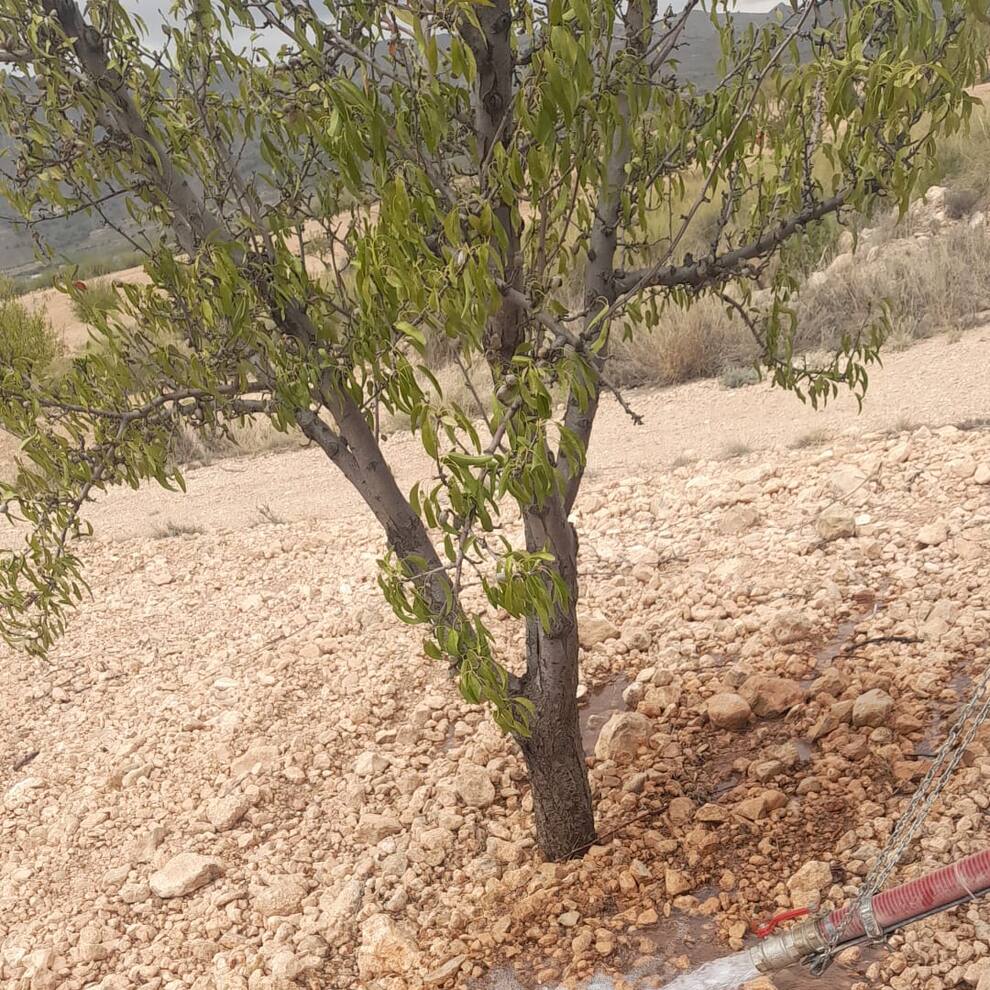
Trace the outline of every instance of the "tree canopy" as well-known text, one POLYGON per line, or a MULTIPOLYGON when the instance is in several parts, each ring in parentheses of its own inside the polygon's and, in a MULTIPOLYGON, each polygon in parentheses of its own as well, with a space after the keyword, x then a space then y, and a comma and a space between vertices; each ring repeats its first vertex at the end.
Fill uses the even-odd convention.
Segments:
MULTIPOLYGON (((794 354, 791 302, 799 286, 790 260, 810 231, 830 219, 871 212, 882 198, 905 206, 941 135, 963 126, 973 101, 965 91, 984 71, 984 0, 852 0, 804 3, 742 30, 723 4, 658 13, 655 1, 359 0, 322 5, 299 0, 176 0, 162 47, 150 49, 144 26, 116 0, 0 0, 5 75, 0 93, 0 124, 14 139, 2 190, 34 229, 53 213, 103 212, 108 201, 122 202, 134 223, 123 232, 146 255, 150 284, 121 286, 119 308, 94 316, 101 344, 56 379, 43 379, 24 364, 0 369, 0 425, 23 440, 19 473, 0 489, 3 511, 30 528, 25 545, 0 557, 0 630, 9 643, 37 652, 48 650, 86 588, 76 547, 87 501, 113 484, 185 484, 169 448, 179 429, 224 430, 243 417, 267 416, 281 429, 301 429, 360 493, 387 536, 379 582, 400 619, 430 627, 426 651, 455 668, 465 698, 488 705, 525 750, 541 722, 563 725, 571 752, 575 747, 577 544, 570 522, 600 396, 609 391, 636 416, 608 377, 609 335, 648 332, 662 315, 713 297, 751 328, 773 381, 817 403, 844 386, 863 394, 882 339, 882 325, 851 328, 837 353, 819 367, 794 354), (394 480, 378 425, 381 412, 405 415, 434 465, 433 476, 403 494, 394 480), (703 91, 679 78, 678 57, 688 24, 711 16, 722 41, 718 84, 703 91), (466 376, 481 362, 491 374, 494 398, 478 411, 447 394, 426 357, 439 341, 466 376), (500 655, 481 609, 466 610, 461 590, 469 575, 482 584, 488 604, 526 623, 527 664, 500 655), (243 40, 264 28, 265 44, 243 40)), ((552 856, 589 830, 587 814, 577 831, 541 845, 552 856)), ((591 806, 574 751, 567 754, 576 797, 591 806)))

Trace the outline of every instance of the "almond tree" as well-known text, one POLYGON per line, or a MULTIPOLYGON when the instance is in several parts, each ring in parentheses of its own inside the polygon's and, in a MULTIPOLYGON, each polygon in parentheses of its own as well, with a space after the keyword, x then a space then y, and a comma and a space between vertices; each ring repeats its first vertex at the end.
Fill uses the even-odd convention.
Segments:
POLYGON ((854 328, 831 360, 811 368, 792 353, 793 254, 818 225, 871 211, 882 196, 904 207, 940 136, 962 126, 972 101, 964 92, 982 70, 984 0, 864 0, 802 4, 753 28, 691 0, 680 11, 657 12, 655 0, 334 0, 175 0, 162 45, 116 0, 0 0, 3 78, 0 118, 14 145, 4 168, 4 192, 42 243, 58 217, 84 210, 103 217, 146 254, 150 286, 123 285, 118 309, 95 319, 103 343, 53 381, 22 365, 0 370, 0 423, 23 442, 18 475, 0 488, 1 507, 30 531, 20 548, 0 558, 0 628, 8 642, 39 654, 49 648, 86 589, 75 547, 87 501, 111 485, 184 484, 168 452, 178 430, 221 431, 245 417, 268 417, 278 428, 302 430, 358 492, 385 533, 380 584, 399 618, 428 627, 426 652, 451 666, 467 701, 486 705, 521 747, 530 775, 539 848, 551 860, 574 855, 595 840, 593 807, 578 727, 578 537, 570 521, 602 392, 610 392, 636 418, 607 375, 611 336, 644 332, 704 297, 716 298, 751 330, 772 380, 817 403, 845 385, 862 395, 883 327, 854 328), (378 426, 381 411, 406 415, 436 470, 407 494, 397 485, 378 426), (677 59, 689 24, 711 16, 721 43, 717 84, 702 91, 680 78, 677 59), (481 363, 490 375, 492 399, 476 394, 481 414, 446 395, 425 358, 440 342, 466 376, 481 363), (506 655, 461 591, 468 579, 482 584, 489 603, 525 624, 525 658, 506 655))

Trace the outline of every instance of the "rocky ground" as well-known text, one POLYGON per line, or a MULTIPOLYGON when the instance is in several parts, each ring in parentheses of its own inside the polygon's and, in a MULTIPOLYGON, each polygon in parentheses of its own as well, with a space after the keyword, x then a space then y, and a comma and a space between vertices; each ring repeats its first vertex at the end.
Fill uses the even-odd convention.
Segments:
MULTIPOLYGON (((858 888, 987 657, 990 614, 990 430, 946 428, 840 437, 830 446, 697 462, 669 472, 598 473, 578 503, 586 607, 582 625, 586 737, 602 841, 578 862, 547 866, 535 855, 522 762, 483 714, 463 704, 413 633, 390 617, 375 584, 378 538, 360 515, 93 543, 86 550, 93 595, 48 663, 0 656, 0 986, 14 990, 125 990, 454 987, 512 974, 525 986, 575 982, 603 970, 644 986, 692 961, 745 944, 750 924, 793 906, 839 903, 858 888)), ((978 903, 897 936, 889 953, 845 957, 821 985, 902 990, 990 986, 990 905, 978 903)), ((986 845, 990 792, 990 735, 980 733, 897 876, 944 864, 986 845)), ((508 656, 518 651, 518 630, 494 617, 508 656)))

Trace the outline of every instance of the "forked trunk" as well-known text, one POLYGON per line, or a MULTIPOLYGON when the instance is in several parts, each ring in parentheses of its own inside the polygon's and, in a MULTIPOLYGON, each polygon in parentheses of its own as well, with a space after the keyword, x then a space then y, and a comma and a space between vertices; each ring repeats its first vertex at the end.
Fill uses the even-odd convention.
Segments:
POLYGON ((527 678, 526 693, 535 706, 530 735, 518 740, 527 765, 532 792, 537 840, 543 856, 552 862, 580 856, 596 839, 593 804, 581 738, 576 697, 578 674, 577 628, 572 607, 568 628, 553 638, 533 627, 528 638, 528 668, 536 675, 527 678))

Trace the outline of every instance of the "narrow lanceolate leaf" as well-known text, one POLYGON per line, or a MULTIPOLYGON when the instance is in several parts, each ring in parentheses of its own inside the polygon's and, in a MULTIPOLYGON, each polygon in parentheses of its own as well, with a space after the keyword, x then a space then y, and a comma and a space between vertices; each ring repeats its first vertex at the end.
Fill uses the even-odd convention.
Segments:
MULTIPOLYGON (((5 75, 0 86, 0 126, 10 143, 0 194, 60 251, 58 219, 115 226, 138 250, 148 281, 124 284, 88 314, 94 346, 61 364, 47 329, 0 299, 0 425, 21 443, 16 477, 0 486, 0 506, 31 531, 24 546, 0 556, 0 633, 38 654, 48 650, 87 588, 74 546, 95 493, 148 481, 184 490, 178 451, 190 435, 212 443, 265 418, 281 431, 301 431, 362 495, 391 543, 381 561, 379 584, 400 619, 428 627, 427 654, 456 666, 465 698, 489 706, 504 729, 523 735, 538 712, 501 660, 486 623, 495 607, 550 634, 566 626, 577 594, 567 519, 582 480, 595 412, 611 381, 612 348, 702 304, 738 324, 754 340, 752 356, 773 382, 816 406, 849 389, 861 402, 890 322, 882 299, 866 325, 846 328, 836 352, 813 361, 800 353, 797 305, 808 265, 831 250, 843 222, 893 204, 907 210, 944 137, 967 125, 975 101, 965 91, 985 73, 987 1, 849 0, 839 5, 805 4, 745 26, 722 0, 685 16, 638 2, 563 0, 343 5, 329 17, 319 4, 176 0, 161 53, 122 0, 85 4, 0 0, 5 75), (406 428, 421 447, 431 474, 403 498, 391 472, 389 434, 406 428), (702 18, 711 22, 719 68, 701 83, 687 80, 682 48, 702 18), (483 589, 488 605, 469 609, 461 588, 470 581, 483 589), (522 513, 531 538, 523 542, 509 523, 522 513)), ((97 298, 77 272, 63 272, 58 284, 77 307, 97 298)))

